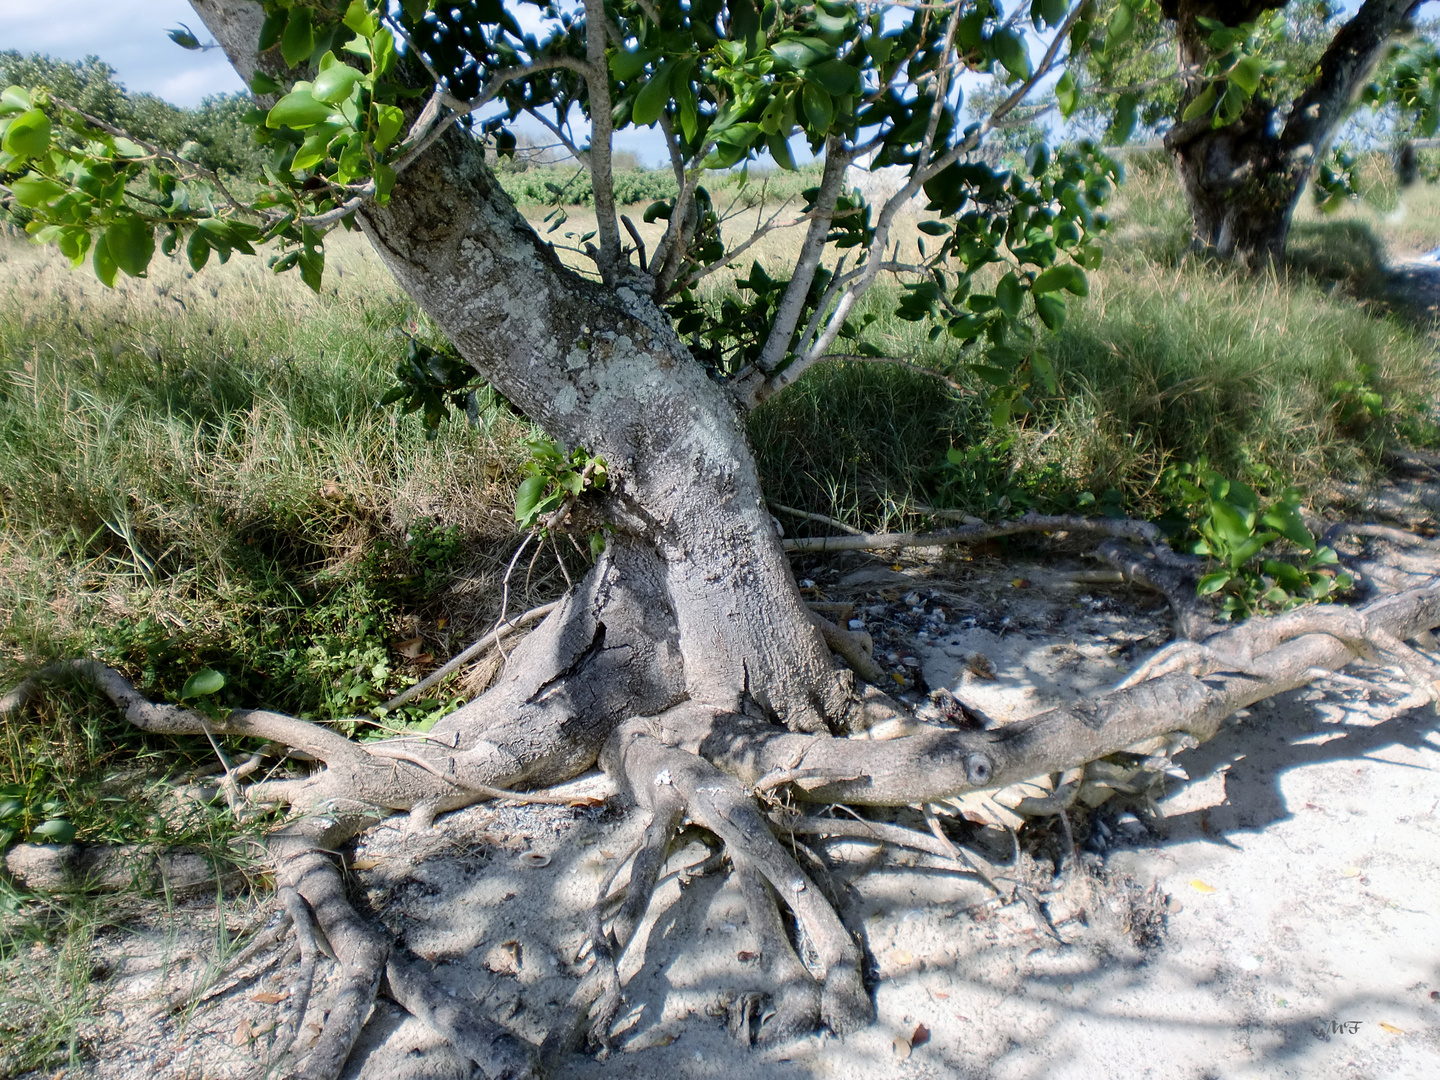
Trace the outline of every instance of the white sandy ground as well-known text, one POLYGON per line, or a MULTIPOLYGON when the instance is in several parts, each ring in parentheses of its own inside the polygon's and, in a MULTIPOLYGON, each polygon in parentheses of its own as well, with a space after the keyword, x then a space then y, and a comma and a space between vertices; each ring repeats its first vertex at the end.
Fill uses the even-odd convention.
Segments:
MULTIPOLYGON (((1440 720, 1404 695, 1333 682, 1283 696, 1235 718, 1214 741, 1177 757, 1191 780, 1172 784, 1155 832, 1107 805, 1095 831, 1112 837, 1046 906, 1064 944, 1049 940, 1023 903, 1000 904, 982 884, 933 862, 855 843, 831 846, 844 916, 868 950, 878 1021, 845 1040, 822 1034, 776 1048, 748 1050, 725 1033, 724 1007, 737 992, 765 989, 739 892, 722 876, 664 883, 651 907, 646 948, 621 968, 629 981, 620 1048, 606 1060, 576 1055, 557 1080, 622 1077, 627 1080, 987 1077, 996 1080, 1268 1078, 1440 1078, 1440 720)), ((478 806, 454 814, 425 835, 408 833, 403 817, 372 830, 354 849, 356 892, 456 996, 538 1042, 583 971, 584 916, 601 877, 626 850, 638 823, 614 811, 478 806)), ((1028 587, 1008 588, 1013 566, 999 579, 963 574, 978 617, 955 611, 915 649, 931 685, 949 684, 1002 721, 1112 682, 1164 637, 1165 613, 1127 593, 1070 587, 1047 568, 1026 568, 1028 587), (979 650, 996 666, 995 681, 976 679, 963 659, 979 650)), ((193 979, 212 932, 185 910, 104 942, 109 986, 91 1037, 101 1056, 70 1076, 238 1077, 263 1056, 287 980, 272 972, 188 1016, 154 1019, 155 992, 193 979)), ((468 1078, 472 1071, 419 1024, 382 999, 345 1076, 370 1080, 468 1078)), ((958 590, 942 565, 909 574, 920 589, 958 590)), ((695 843, 672 858, 672 871, 701 858, 706 850, 695 843)), ((1393 673, 1351 667, 1349 674, 1394 685, 1393 673)))

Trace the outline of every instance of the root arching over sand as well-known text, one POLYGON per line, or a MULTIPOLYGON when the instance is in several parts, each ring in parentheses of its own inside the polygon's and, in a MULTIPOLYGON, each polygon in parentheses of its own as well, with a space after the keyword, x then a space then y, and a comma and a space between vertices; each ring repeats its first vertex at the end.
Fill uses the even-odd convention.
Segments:
MULTIPOLYGON (((604 559, 516 650, 499 684, 428 733, 359 744, 317 724, 263 710, 235 710, 218 717, 145 699, 121 673, 90 659, 45 668, 0 701, 0 714, 21 708, 46 682, 70 677, 94 684, 138 727, 154 733, 227 735, 263 740, 263 749, 228 767, 221 785, 241 813, 286 808, 290 816, 265 841, 282 916, 263 944, 292 934, 298 956, 265 1067, 299 1077, 338 1077, 381 991, 438 1033, 488 1077, 544 1077, 586 1042, 607 1050, 622 1000, 621 959, 635 939, 677 834, 704 833, 713 853, 692 874, 729 870, 739 881, 774 1002, 757 1031, 761 1042, 781 1041, 824 1026, 841 1035, 871 1022, 875 1010, 862 976, 863 951, 842 922, 804 855, 807 836, 859 836, 936 855, 999 890, 1016 889, 1001 869, 955 845, 928 806, 943 801, 979 799, 1025 784, 1026 797, 1000 800, 1021 817, 1064 813, 1094 776, 1088 767, 1124 750, 1145 760, 1110 786, 1139 791, 1175 750, 1211 738, 1234 711, 1334 671, 1359 656, 1398 668, 1419 694, 1440 698, 1440 667, 1407 643, 1440 626, 1440 584, 1410 589, 1354 607, 1312 606, 1213 632, 1172 578, 1180 568, 1156 545, 1146 553, 1108 540, 1103 557, 1171 598, 1184 638, 1154 654, 1111 691, 998 728, 926 723, 874 688, 856 690, 849 671, 836 671, 849 704, 827 732, 791 730, 742 695, 711 703, 690 696, 674 635, 642 574, 623 588, 613 559, 604 559), (487 798, 515 797, 576 775, 598 761, 646 824, 638 844, 602 881, 586 926, 591 963, 543 1044, 536 1047, 442 992, 412 955, 353 908, 333 852, 359 831, 394 812, 409 812, 413 829, 434 827, 435 815, 487 798), (835 807, 922 807, 932 831, 922 832, 833 813, 835 807), (301 1047, 296 1035, 312 1014, 311 989, 320 964, 335 965, 319 1037, 301 1047), (292 750, 318 763, 309 775, 257 780, 260 763, 292 750), (884 740, 851 737, 867 725, 901 715, 903 734, 884 740)), ((733 1024, 749 1034, 754 1003, 745 999, 733 1024)))

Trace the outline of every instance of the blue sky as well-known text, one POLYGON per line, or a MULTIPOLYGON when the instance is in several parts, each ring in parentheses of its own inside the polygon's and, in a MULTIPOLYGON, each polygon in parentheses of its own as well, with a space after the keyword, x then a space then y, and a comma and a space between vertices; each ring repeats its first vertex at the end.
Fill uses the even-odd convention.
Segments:
POLYGON ((202 24, 184 0, 0 0, 0 49, 45 53, 59 59, 78 60, 92 53, 116 69, 120 81, 131 91, 152 93, 181 106, 195 106, 206 95, 243 89, 241 82, 220 51, 188 52, 171 43, 164 31, 185 22, 207 41, 202 24))

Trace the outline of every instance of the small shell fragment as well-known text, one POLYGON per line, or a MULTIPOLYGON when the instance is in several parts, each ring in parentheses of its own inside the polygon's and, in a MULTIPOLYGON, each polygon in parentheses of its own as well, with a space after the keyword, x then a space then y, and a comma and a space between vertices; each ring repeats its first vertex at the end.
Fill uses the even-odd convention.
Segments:
POLYGON ((519 862, 524 866, 535 868, 541 868, 549 865, 551 861, 551 857, 536 851, 528 851, 519 855, 519 862))

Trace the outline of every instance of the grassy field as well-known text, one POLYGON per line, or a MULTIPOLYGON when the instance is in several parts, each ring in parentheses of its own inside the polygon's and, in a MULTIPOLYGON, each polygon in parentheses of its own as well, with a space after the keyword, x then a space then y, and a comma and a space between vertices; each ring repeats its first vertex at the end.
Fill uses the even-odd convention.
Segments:
MULTIPOLYGON (((0 251, 0 686, 54 658, 93 654, 129 672, 153 697, 176 697, 189 674, 208 667, 226 675, 221 705, 265 705, 327 721, 366 711, 472 640, 499 615, 498 581, 519 540, 510 506, 533 429, 502 406, 447 420, 431 441, 416 418, 377 406, 412 335, 430 332, 367 249, 348 235, 332 246, 323 295, 241 258, 197 276, 173 263, 109 292, 49 251, 9 238, 0 251)), ((872 339, 887 352, 958 370, 966 394, 897 367, 838 364, 819 367, 752 417, 751 430, 768 491, 777 500, 875 529, 923 523, 917 503, 993 515, 1026 506, 1063 510, 1090 503, 1147 515, 1167 509, 1156 479, 1166 465, 1205 458, 1220 471, 1270 490, 1365 474, 1388 441, 1433 442, 1437 382, 1433 330, 1386 303, 1382 258, 1435 245, 1440 203, 1433 190, 1389 191, 1377 171, 1369 203, 1326 219, 1302 212, 1288 269, 1252 279, 1186 254, 1183 208, 1167 173, 1137 161, 1117 206, 1110 255, 1061 335, 1043 339, 1062 386, 1010 429, 994 430, 954 347, 886 313, 890 292, 872 296, 872 339), (946 459, 952 447, 972 451, 960 465, 946 459), (1385 401, 1378 413, 1363 405, 1372 390, 1385 401)), ((186 840, 243 863, 234 830, 220 811, 174 818, 174 787, 214 769, 207 743, 146 739, 82 692, 64 689, 0 730, 0 842, 20 839, 47 819, 68 822, 81 840, 186 840)), ((98 926, 95 907, 22 897, 0 881, 0 1013, 25 1019, 0 1021, 0 1076, 74 1055, 85 1003, 83 938, 98 926)), ((552 597, 582 565, 572 550, 546 544, 515 575, 511 612, 552 597)), ((488 673, 478 672, 388 722, 414 722, 479 689, 488 673)), ((777 272, 794 253, 799 230, 777 232, 752 254, 777 272)), ((551 239, 584 233, 588 211, 576 208, 551 239)))

